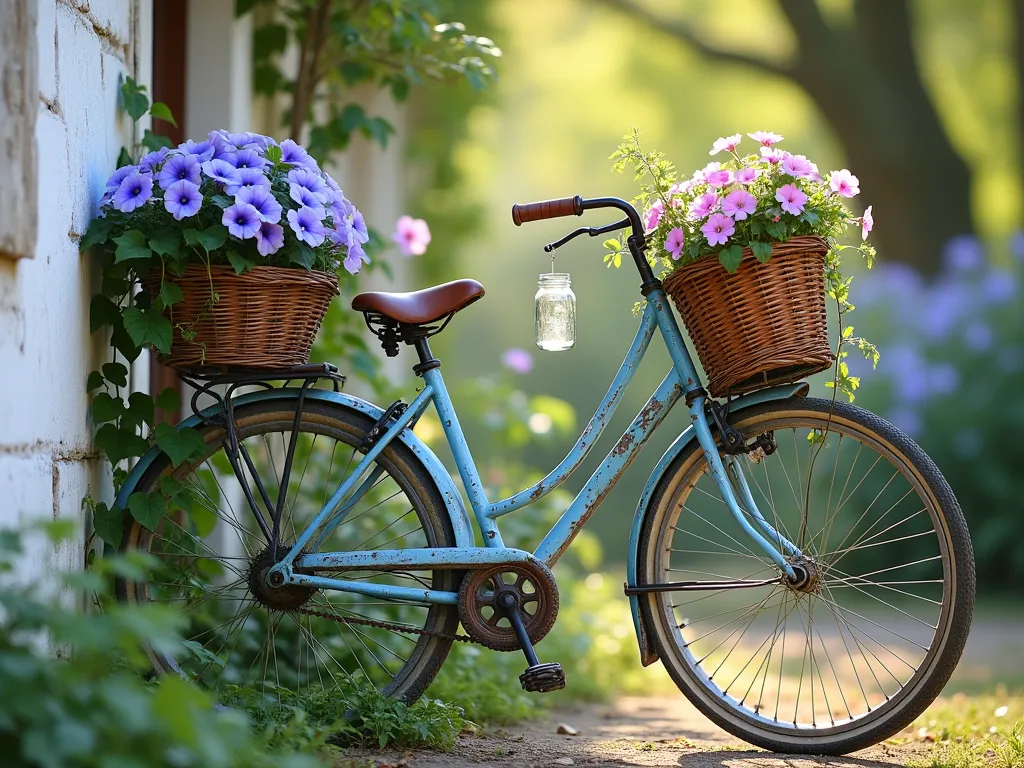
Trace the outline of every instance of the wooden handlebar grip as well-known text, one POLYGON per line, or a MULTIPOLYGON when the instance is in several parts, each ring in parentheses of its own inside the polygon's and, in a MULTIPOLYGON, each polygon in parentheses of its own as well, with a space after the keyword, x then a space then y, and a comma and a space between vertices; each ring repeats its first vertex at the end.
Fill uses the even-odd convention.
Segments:
POLYGON ((583 201, 580 195, 574 197, 550 200, 526 204, 517 204, 512 206, 512 218, 515 225, 519 227, 522 223, 534 221, 574 215, 578 216, 583 214, 583 201))

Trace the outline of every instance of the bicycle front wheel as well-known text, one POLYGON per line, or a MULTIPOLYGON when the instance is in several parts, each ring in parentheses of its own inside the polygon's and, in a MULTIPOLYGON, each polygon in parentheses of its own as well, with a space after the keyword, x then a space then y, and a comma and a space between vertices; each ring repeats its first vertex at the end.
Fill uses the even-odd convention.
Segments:
MULTIPOLYGON (((879 418, 849 404, 801 398, 755 406, 736 415, 734 425, 749 442, 760 435, 773 436, 777 449, 769 455, 737 459, 755 502, 769 524, 803 553, 789 558, 808 577, 800 584, 777 583, 745 589, 655 593, 642 601, 654 643, 669 674, 694 705, 724 729, 755 745, 781 752, 843 754, 880 742, 911 723, 941 691, 960 657, 968 633, 974 602, 973 555, 967 527, 951 490, 931 460, 909 437, 879 418)), ((710 477, 704 454, 694 441, 665 474, 651 500, 640 541, 638 582, 642 584, 707 580, 769 580, 782 573, 732 518, 710 477)))
MULTIPOLYGON (((121 550, 153 554, 158 567, 143 580, 118 579, 118 597, 127 602, 166 604, 185 616, 187 627, 182 648, 148 648, 156 673, 181 673, 218 691, 242 684, 273 695, 284 691, 335 690, 354 680, 366 681, 388 695, 410 702, 420 695, 443 664, 458 625, 457 608, 295 586, 274 590, 267 587, 261 574, 281 558, 363 456, 358 447, 374 422, 367 416, 333 404, 307 399, 300 419, 280 523, 280 541, 276 557, 270 550, 268 535, 258 525, 224 451, 226 434, 222 427, 203 428, 204 457, 174 469, 163 455, 132 490, 163 493, 171 507, 153 531, 128 518, 121 550)), ((349 500, 343 521, 315 550, 338 552, 456 546, 442 497, 429 473, 409 450, 396 440, 381 453, 358 493, 349 500)), ((276 508, 295 417, 295 400, 278 400, 236 408, 235 419, 239 442, 256 471, 246 475, 260 509, 266 510, 253 473, 276 508)), ((452 570, 361 571, 323 572, 319 575, 371 583, 457 592, 459 575, 452 570)))

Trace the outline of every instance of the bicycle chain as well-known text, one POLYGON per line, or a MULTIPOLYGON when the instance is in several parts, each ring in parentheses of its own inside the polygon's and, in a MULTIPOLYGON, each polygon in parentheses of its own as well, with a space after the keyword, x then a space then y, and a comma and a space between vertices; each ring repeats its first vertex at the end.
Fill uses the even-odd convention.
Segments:
POLYGON ((422 635, 462 642, 472 643, 477 642, 472 637, 465 635, 452 634, 424 629, 416 628, 392 622, 362 618, 343 617, 301 607, 292 611, 345 624, 354 624, 418 635, 422 635))

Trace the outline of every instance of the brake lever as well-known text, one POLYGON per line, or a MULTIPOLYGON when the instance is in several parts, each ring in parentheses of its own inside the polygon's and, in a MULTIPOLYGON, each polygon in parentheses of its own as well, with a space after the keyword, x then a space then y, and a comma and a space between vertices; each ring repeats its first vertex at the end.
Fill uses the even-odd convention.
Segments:
POLYGON ((559 240, 544 246, 544 252, 551 252, 564 245, 573 239, 581 235, 586 234, 593 237, 616 230, 622 229, 631 225, 630 219, 628 217, 611 224, 596 228, 590 227, 581 227, 570 233, 559 240))

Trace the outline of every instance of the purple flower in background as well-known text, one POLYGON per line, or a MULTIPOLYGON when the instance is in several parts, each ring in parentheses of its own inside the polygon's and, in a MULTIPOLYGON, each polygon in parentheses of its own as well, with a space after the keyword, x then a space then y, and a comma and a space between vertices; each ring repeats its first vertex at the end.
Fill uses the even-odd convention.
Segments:
POLYGON ((222 184, 236 184, 240 183, 239 171, 227 161, 215 158, 202 164, 202 171, 210 178, 222 184))
POLYGON ((719 163, 710 163, 702 171, 704 181, 711 187, 718 188, 729 184, 732 179, 732 174, 730 170, 721 169, 719 163))
POLYGON ((503 353, 502 358, 502 365, 516 373, 523 374, 527 374, 532 370, 533 364, 532 357, 529 352, 520 348, 510 348, 503 353))
POLYGON ((321 221, 321 216, 314 210, 307 206, 297 210, 288 210, 287 217, 291 228, 299 239, 311 246, 316 247, 323 243, 326 237, 326 231, 321 221))
POLYGON ((316 162, 308 153, 305 149, 289 138, 280 144, 282 151, 282 157, 281 162, 304 167, 314 171, 318 170, 316 162))
POLYGON ((203 201, 198 185, 186 179, 182 179, 171 184, 164 192, 164 204, 166 209, 177 220, 195 215, 199 210, 203 201))
POLYGON ((745 167, 735 172, 733 178, 734 181, 741 184, 748 184, 757 179, 760 174, 760 170, 752 167, 745 167))
POLYGON ((106 190, 111 191, 116 190, 120 185, 124 178, 133 173, 139 171, 138 166, 126 165, 116 170, 109 178, 106 183, 106 190))
POLYGON ((918 312, 918 318, 922 331, 927 338, 934 341, 942 341, 946 339, 970 309, 972 301, 971 293, 967 287, 952 280, 946 280, 933 286, 930 292, 930 296, 918 312))
POLYGON ((321 204, 327 205, 333 200, 334 196, 324 181, 319 174, 313 172, 306 168, 296 168, 288 172, 288 180, 290 184, 299 186, 307 190, 317 197, 321 204))
POLYGON ((212 160, 224 160, 228 158, 233 157, 236 147, 228 141, 225 135, 222 132, 214 131, 207 135, 213 149, 212 160))
POLYGON ((321 219, 326 215, 326 211, 321 201, 313 192, 306 188, 296 184, 290 184, 289 190, 291 199, 298 203, 301 206, 315 210, 321 219))
POLYGON ((969 272, 979 268, 985 263, 985 256, 983 246, 976 237, 969 235, 959 235, 952 238, 947 242, 943 252, 943 259, 946 267, 955 272, 969 272))
POLYGON ((762 156, 762 160, 772 165, 776 165, 784 160, 790 154, 783 150, 766 146, 761 146, 760 151, 762 156))
POLYGON ((953 393, 959 385, 960 379, 959 373, 954 366, 947 362, 945 363, 940 363, 932 367, 929 372, 930 387, 935 393, 946 395, 953 393))
POLYGON ((197 186, 201 183, 200 165, 197 159, 191 155, 173 155, 167 161, 157 175, 156 179, 162 189, 166 190, 176 182, 186 180, 197 186))
POLYGON ((349 247, 347 256, 342 264, 350 274, 357 274, 363 263, 369 263, 370 261, 363 249, 361 244, 355 243, 349 247))
POLYGON ((257 169, 262 170, 268 162, 258 154, 254 149, 241 149, 234 153, 234 156, 228 160, 236 169, 257 169))
POLYGON ((284 242, 284 231, 281 225, 267 221, 262 221, 256 233, 257 248, 260 255, 267 256, 273 254, 283 246, 284 242))
POLYGON ((139 163, 139 167, 151 171, 155 165, 165 159, 168 155, 170 151, 170 147, 162 147, 157 150, 150 152, 141 159, 139 163))
POLYGON ((927 378, 925 374, 925 364, 918 350, 910 344, 902 343, 882 351, 886 364, 887 370, 894 380, 899 399, 904 403, 916 403, 927 397, 929 387, 927 378))
POLYGON ((254 236, 262 228, 259 213, 253 206, 246 203, 237 203, 224 210, 222 218, 222 224, 227 227, 230 234, 241 239, 246 239, 254 236))
POLYGON ((114 207, 124 213, 130 213, 142 205, 152 197, 153 179, 152 175, 134 171, 122 179, 112 199, 114 207))
POLYGON ((761 131, 757 131, 752 133, 747 133, 748 136, 763 146, 768 147, 783 140, 783 136, 772 132, 761 131))
POLYGON ((1009 373, 1014 373, 1020 371, 1024 366, 1024 350, 1014 347, 1011 347, 1000 350, 997 359, 997 364, 1002 371, 1009 373))
POLYGON ((986 302, 991 304, 1000 305, 1012 299, 1016 291, 1016 285, 1013 273, 993 267, 983 278, 981 282, 981 292, 986 302))
POLYGON ((259 186, 241 188, 235 196, 235 202, 248 204, 254 207, 259 214, 262 221, 276 224, 281 220, 282 207, 267 187, 259 186))
MULTIPOLYGON (((357 241, 361 244, 365 244, 369 239, 368 230, 362 213, 353 207, 353 211, 350 223, 350 230, 357 241)), ((424 221, 424 226, 426 229, 426 239, 424 243, 424 249, 430 241, 430 233, 424 221)))
POLYGON ((921 431, 921 420, 917 412, 909 408, 902 407, 898 407, 889 411, 886 416, 887 420, 912 437, 919 435, 921 431))
POLYGON ((260 187, 269 190, 271 186, 270 182, 260 169, 252 168, 236 169, 237 181, 231 182, 225 184, 225 191, 230 195, 236 195, 242 190, 248 188, 260 187))
POLYGON ((691 218, 696 219, 703 218, 718 208, 719 198, 715 193, 709 192, 702 195, 691 203, 689 214, 691 218))
POLYGON ((988 350, 991 346, 993 341, 993 332, 990 326, 983 321, 975 319, 965 327, 963 334, 963 339, 966 346, 971 350, 978 353, 988 350))
POLYGON ((209 140, 197 143, 190 139, 185 142, 179 147, 179 151, 184 154, 193 156, 201 163, 206 162, 213 159, 215 149, 213 142, 209 140))
POLYGON ((396 223, 396 230, 392 238, 399 246, 403 253, 407 256, 422 255, 426 250, 431 240, 431 234, 426 221, 422 219, 416 219, 404 214, 396 223))

